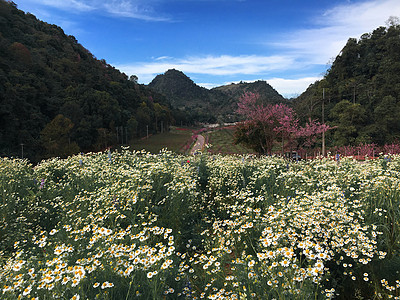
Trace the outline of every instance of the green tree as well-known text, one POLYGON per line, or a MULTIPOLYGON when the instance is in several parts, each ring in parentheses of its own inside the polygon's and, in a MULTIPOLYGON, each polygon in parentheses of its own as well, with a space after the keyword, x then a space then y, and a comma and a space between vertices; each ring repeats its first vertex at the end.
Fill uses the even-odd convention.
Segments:
POLYGON ((337 103, 330 113, 330 117, 332 118, 332 123, 336 128, 334 135, 335 144, 339 146, 344 145, 354 144, 359 142, 363 142, 359 133, 365 124, 366 118, 366 112, 364 108, 360 104, 356 103, 352 103, 347 100, 342 100, 341 102, 337 103))
POLYGON ((141 106, 138 109, 136 113, 136 118, 138 123, 138 127, 142 135, 146 133, 146 130, 147 126, 150 128, 152 117, 152 112, 145 102, 142 102, 141 106))
POLYGON ((380 27, 369 33, 365 33, 358 39, 349 39, 346 45, 334 60, 324 79, 312 85, 299 97, 294 101, 296 110, 302 121, 316 112, 315 117, 319 118, 321 110, 318 100, 321 94, 321 87, 325 88, 326 95, 325 108, 325 120, 338 127, 332 137, 332 143, 339 145, 363 142, 371 142, 380 144, 391 143, 399 137, 400 133, 397 103, 400 98, 400 63, 399 59, 400 47, 400 26, 397 18, 388 18, 387 27, 380 27), (359 106, 349 106, 349 111, 343 111, 343 103, 340 103, 344 98, 359 106), (361 111, 356 113, 356 108, 360 107, 361 111))
POLYGON ((111 129, 103 128, 98 128, 97 131, 97 138, 95 146, 97 150, 99 150, 103 151, 111 145, 115 140, 115 133, 110 130, 111 129))
POLYGON ((138 83, 138 77, 135 75, 131 75, 129 78, 130 81, 136 84, 138 83))
POLYGON ((138 122, 135 117, 132 116, 128 121, 127 123, 127 127, 129 138, 130 139, 137 136, 138 122))
POLYGON ((398 104, 394 97, 390 96, 385 96, 382 100, 376 107, 374 111, 374 116, 375 122, 378 128, 379 128, 380 134, 385 136, 385 140, 388 142, 393 142, 399 138, 400 124, 399 122, 400 118, 400 101, 398 104))
POLYGON ((70 134, 74 125, 71 120, 59 114, 49 123, 45 127, 41 132, 41 139, 43 147, 46 149, 46 155, 50 157, 55 156, 66 157, 70 155, 75 154, 79 152, 79 147, 76 142, 71 142, 70 138, 70 134))

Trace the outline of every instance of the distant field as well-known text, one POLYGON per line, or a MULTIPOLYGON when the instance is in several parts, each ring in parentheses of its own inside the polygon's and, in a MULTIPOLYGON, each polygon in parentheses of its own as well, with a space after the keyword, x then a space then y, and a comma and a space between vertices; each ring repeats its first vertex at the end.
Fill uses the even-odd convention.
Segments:
POLYGON ((192 130, 190 129, 186 129, 173 128, 169 132, 152 135, 147 139, 145 138, 136 140, 130 144, 130 149, 135 150, 140 150, 144 149, 151 153, 157 153, 164 148, 166 148, 171 151, 184 154, 186 152, 185 145, 191 142, 192 130))
POLYGON ((228 127, 218 128, 208 132, 204 134, 206 137, 206 141, 212 145, 211 149, 210 149, 212 153, 231 154, 241 154, 252 153, 252 151, 241 145, 234 145, 234 139, 233 135, 235 130, 233 126, 228 127))
MULTIPOLYGON (((172 128, 170 132, 149 136, 149 139, 144 138, 136 140, 131 144, 130 149, 135 150, 140 150, 144 149, 151 153, 158 153, 161 149, 166 148, 176 153, 185 154, 189 153, 190 148, 192 141, 191 137, 195 132, 200 130, 202 128, 172 128)), ((241 145, 235 145, 233 141, 234 127, 221 127, 223 128, 218 128, 205 132, 200 133, 206 138, 206 143, 210 143, 212 146, 210 150, 212 153, 231 154, 243 154, 252 153, 252 151, 241 145)))

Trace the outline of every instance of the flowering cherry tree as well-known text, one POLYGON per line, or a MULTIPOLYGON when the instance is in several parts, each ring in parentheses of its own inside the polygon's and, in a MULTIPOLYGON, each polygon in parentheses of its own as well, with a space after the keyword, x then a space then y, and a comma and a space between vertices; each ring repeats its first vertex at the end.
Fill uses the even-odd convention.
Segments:
POLYGON ((275 120, 273 129, 276 134, 276 138, 281 140, 282 148, 282 155, 285 147, 285 140, 287 147, 293 148, 293 143, 296 138, 297 134, 299 131, 298 119, 296 117, 294 110, 286 105, 282 104, 278 104, 270 107, 270 111, 272 116, 275 120))
POLYGON ((304 127, 299 128, 299 129, 296 133, 300 143, 300 146, 309 148, 313 146, 316 142, 317 136, 330 129, 332 129, 333 128, 328 125, 319 123, 319 122, 310 118, 308 123, 306 123, 304 127))
POLYGON ((249 92, 243 95, 240 99, 237 112, 245 118, 246 120, 238 125, 237 126, 235 134, 235 143, 243 143, 259 153, 270 153, 272 149, 275 136, 274 128, 273 124, 275 120, 272 117, 272 113, 269 107, 259 103, 259 95, 249 92))
POLYGON ((239 100, 237 112, 246 119, 237 125, 235 135, 235 142, 244 144, 261 154, 271 154, 275 142, 280 142, 282 146, 282 153, 284 152, 285 146, 292 149, 301 142, 303 146, 309 147, 315 143, 317 135, 330 129, 329 125, 321 124, 315 120, 311 120, 303 127, 301 127, 293 109, 284 104, 278 104, 274 105, 270 104, 265 105, 259 101, 259 94, 247 92, 239 100))

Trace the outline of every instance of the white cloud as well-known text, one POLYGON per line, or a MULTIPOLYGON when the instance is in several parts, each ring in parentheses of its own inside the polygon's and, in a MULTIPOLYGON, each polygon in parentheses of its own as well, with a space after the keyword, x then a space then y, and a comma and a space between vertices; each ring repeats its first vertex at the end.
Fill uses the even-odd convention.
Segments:
POLYGON ((195 83, 198 85, 207 89, 211 89, 218 86, 224 85, 224 84, 208 83, 195 83))
MULTIPOLYGON (((139 63, 127 65, 116 65, 115 67, 129 75, 135 74, 139 77, 139 82, 147 84, 158 74, 163 73, 169 69, 176 69, 188 74, 216 75, 222 77, 236 75, 236 77, 261 74, 267 74, 276 70, 281 70, 293 68, 293 61, 290 57, 272 56, 232 56, 224 55, 220 56, 194 57, 182 59, 176 59, 169 57, 160 57, 149 63, 139 63)), ((277 78, 275 77, 265 80, 283 96, 288 98, 297 96, 304 92, 309 85, 322 78, 322 76, 317 77, 312 76, 293 79, 277 78)), ((210 82, 196 83, 200 86, 210 89, 214 87, 234 83, 238 83, 240 80, 221 83, 210 82)), ((241 80, 246 82, 253 82, 257 80, 241 80)), ((266 75, 262 76, 266 79, 266 75)))
POLYGON ((32 0, 32 2, 46 6, 54 7, 60 9, 64 10, 68 10, 73 9, 77 11, 89 11, 97 9, 90 3, 92 1, 72 0, 32 0))
POLYGON ((308 86, 318 80, 322 79, 322 77, 303 77, 305 78, 291 79, 277 78, 273 78, 266 80, 270 85, 282 95, 288 98, 300 96, 299 95, 306 90, 308 86))
POLYGON ((174 59, 172 57, 168 56, 161 56, 154 59, 157 61, 165 60, 170 59, 174 59))
POLYGON ((83 12, 94 11, 119 17, 122 17, 138 19, 149 21, 169 21, 169 18, 160 16, 155 13, 149 3, 151 1, 139 0, 106 0, 108 1, 100 0, 28 0, 28 1, 45 6, 78 13, 83 12))
MULTIPOLYGON (((115 67, 129 75, 133 74, 137 75, 141 83, 148 84, 157 74, 161 74, 170 69, 176 69, 188 74, 198 74, 214 76, 234 76, 241 78, 241 80, 222 83, 211 82, 195 83, 209 89, 214 87, 242 81, 247 82, 253 82, 257 80, 245 80, 240 76, 253 75, 262 75, 263 78, 268 78, 266 74, 273 74, 274 71, 279 71, 293 69, 294 60, 288 56, 258 56, 254 55, 246 56, 233 56, 223 55, 221 56, 192 57, 183 59, 176 59, 165 56, 157 58, 152 62, 146 63, 137 63, 125 65, 115 65, 115 67)), ((275 77, 265 80, 283 96, 288 98, 297 96, 304 92, 309 85, 322 77, 311 76, 294 79, 277 78, 275 77)))
POLYGON ((154 13, 152 8, 145 2, 136 0, 137 1, 127 0, 114 0, 108 1, 101 2, 103 7, 109 13, 116 16, 131 18, 144 20, 149 21, 169 21, 170 19, 166 17, 162 17, 158 16, 154 13))
POLYGON ((274 71, 288 70, 293 67, 294 60, 289 56, 269 56, 247 55, 236 56, 224 55, 219 56, 188 57, 182 59, 178 59, 167 57, 160 57, 163 59, 156 59, 150 62, 143 62, 121 65, 114 65, 120 70, 128 74, 136 74, 139 78, 140 82, 147 83, 153 79, 155 75, 166 72, 166 70, 175 68, 185 73, 202 74, 222 76, 243 75, 265 74, 274 71))
MULTIPOLYGON (((362 33, 370 32, 379 26, 385 25, 385 21, 391 16, 400 16, 400 9, 399 0, 369 0, 360 2, 349 1, 345 4, 336 6, 315 17, 309 25, 312 29, 305 29, 284 33, 280 33, 279 42, 270 43, 266 46, 275 46, 279 55, 272 56, 254 55, 230 55, 198 56, 179 58, 164 56, 153 58, 149 61, 120 64, 116 64, 117 68, 129 75, 133 74, 137 75, 141 83, 148 83, 158 74, 163 73, 169 69, 175 68, 187 74, 199 74, 203 75, 233 77, 240 79, 247 76, 267 78, 272 77, 268 82, 280 93, 287 97, 299 94, 305 90, 309 84, 321 78, 311 73, 305 74, 302 78, 294 79, 283 78, 282 72, 302 69, 315 65, 325 65, 332 57, 336 57, 344 46, 349 37, 360 37, 362 33), (273 74, 279 71, 279 75, 273 74)), ((65 10, 80 12, 94 11, 117 16, 153 21, 168 21, 168 18, 159 17, 152 8, 156 2, 164 0, 27 0, 32 2, 65 10)), ((202 75, 204 83, 198 84, 208 88, 217 86, 202 75)))
POLYGON ((362 34, 370 32, 380 26, 384 26, 387 19, 391 16, 400 16, 400 6, 398 0, 373 0, 375 1, 352 2, 334 7, 315 19, 313 24, 314 28, 300 30, 286 34, 281 42, 273 43, 279 50, 296 57, 298 61, 304 62, 310 64, 326 64, 332 57, 336 57, 344 46, 350 37, 359 38, 362 34))

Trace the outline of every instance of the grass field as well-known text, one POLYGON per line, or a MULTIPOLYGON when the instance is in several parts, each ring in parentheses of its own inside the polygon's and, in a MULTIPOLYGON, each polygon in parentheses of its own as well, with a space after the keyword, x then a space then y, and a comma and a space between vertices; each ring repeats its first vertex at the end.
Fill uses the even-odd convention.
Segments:
MULTIPOLYGON (((151 153, 157 153, 164 148, 179 154, 188 154, 190 149, 189 148, 193 142, 192 135, 202 129, 201 127, 195 128, 178 128, 174 127, 168 132, 160 134, 152 135, 147 139, 145 138, 136 140, 130 145, 130 149, 135 150, 141 150, 143 149, 151 153)), ((206 143, 209 143, 213 146, 208 150, 212 153, 229 154, 245 154, 252 153, 252 151, 241 145, 235 145, 233 142, 234 127, 223 127, 206 131, 201 133, 206 139, 206 143)))
POLYGON ((210 150, 211 153, 232 154, 245 154, 252 153, 252 151, 241 145, 234 145, 234 139, 233 135, 235 130, 234 127, 223 127, 208 131, 205 135, 207 140, 212 146, 210 150))
POLYGON ((165 148, 176 153, 184 154, 187 153, 188 149, 186 149, 191 140, 192 133, 192 129, 188 128, 181 129, 174 127, 168 132, 161 133, 149 136, 149 138, 144 138, 136 140, 130 144, 130 149, 135 150, 145 150, 151 153, 158 153, 165 148))

